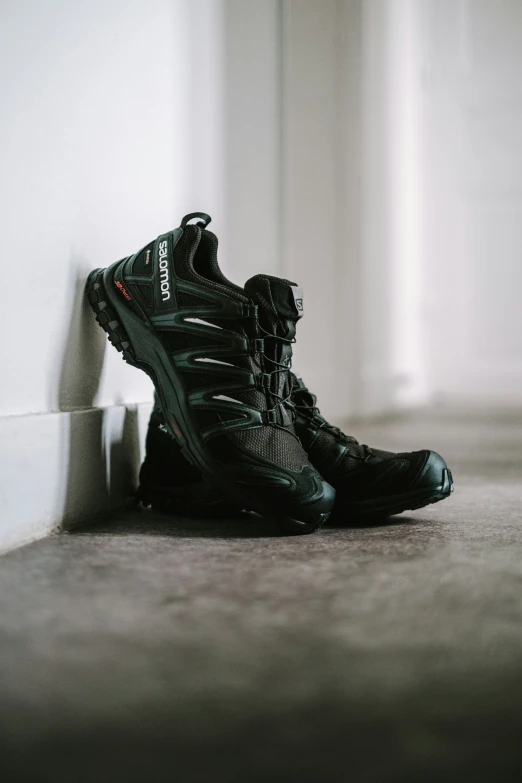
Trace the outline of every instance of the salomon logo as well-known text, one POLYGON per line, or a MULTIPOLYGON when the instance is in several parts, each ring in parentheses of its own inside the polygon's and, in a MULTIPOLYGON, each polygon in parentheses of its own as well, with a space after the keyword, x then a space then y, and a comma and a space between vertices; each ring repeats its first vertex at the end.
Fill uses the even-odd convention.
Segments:
POLYGON ((167 240, 163 240, 159 246, 159 263, 160 287, 163 301, 167 301, 170 297, 169 268, 167 257, 167 240))
POLYGON ((294 304, 296 309, 298 318, 299 318, 304 314, 303 297, 303 290, 299 287, 291 284, 290 288, 291 288, 294 300, 294 304))

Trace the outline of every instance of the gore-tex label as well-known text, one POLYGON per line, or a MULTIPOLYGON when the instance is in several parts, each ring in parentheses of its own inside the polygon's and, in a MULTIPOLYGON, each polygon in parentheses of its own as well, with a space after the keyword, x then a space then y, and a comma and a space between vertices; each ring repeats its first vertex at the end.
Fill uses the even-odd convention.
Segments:
POLYGON ((304 315, 303 294, 303 290, 299 286, 290 286, 294 298, 294 302, 296 309, 298 313, 298 319, 304 315))

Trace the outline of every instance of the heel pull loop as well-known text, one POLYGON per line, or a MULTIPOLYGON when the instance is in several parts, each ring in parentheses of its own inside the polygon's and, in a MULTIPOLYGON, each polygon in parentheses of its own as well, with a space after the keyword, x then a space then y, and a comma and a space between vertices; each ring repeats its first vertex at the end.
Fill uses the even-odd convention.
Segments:
POLYGON ((211 221, 211 218, 208 214, 200 212, 194 212, 188 214, 184 216, 181 222, 181 227, 184 228, 190 221, 198 219, 196 225, 202 225, 203 228, 206 228, 211 221))

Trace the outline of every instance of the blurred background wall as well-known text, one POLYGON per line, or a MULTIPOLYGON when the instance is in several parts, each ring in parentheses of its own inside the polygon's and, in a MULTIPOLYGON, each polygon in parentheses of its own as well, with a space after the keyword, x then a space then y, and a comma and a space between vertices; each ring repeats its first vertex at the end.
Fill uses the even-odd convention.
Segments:
POLYGON ((2 0, 0 7, 2 105, 0 203, 3 220, 3 297, 0 354, 1 515, 0 546, 10 546, 124 501, 132 490, 152 393, 148 379, 105 348, 105 339, 82 302, 85 274, 135 250, 194 210, 209 211, 221 242, 222 267, 239 284, 260 271, 289 277, 305 289, 305 317, 300 324, 294 365, 318 395, 322 410, 334 419, 387 414, 419 405, 517 403, 522 389, 522 310, 519 305, 522 159, 522 4, 516 0, 117 0, 45 0, 2 0))

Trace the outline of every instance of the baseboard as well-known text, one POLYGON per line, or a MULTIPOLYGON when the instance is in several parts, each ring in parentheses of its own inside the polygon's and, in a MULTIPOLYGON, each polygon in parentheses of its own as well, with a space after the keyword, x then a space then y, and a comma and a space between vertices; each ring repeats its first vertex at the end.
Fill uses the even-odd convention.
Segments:
POLYGON ((144 403, 133 406, 115 406, 103 409, 92 409, 58 413, 0 418, 0 553, 26 544, 62 529, 66 529, 92 517, 123 507, 131 498, 135 489, 151 405, 144 403))

